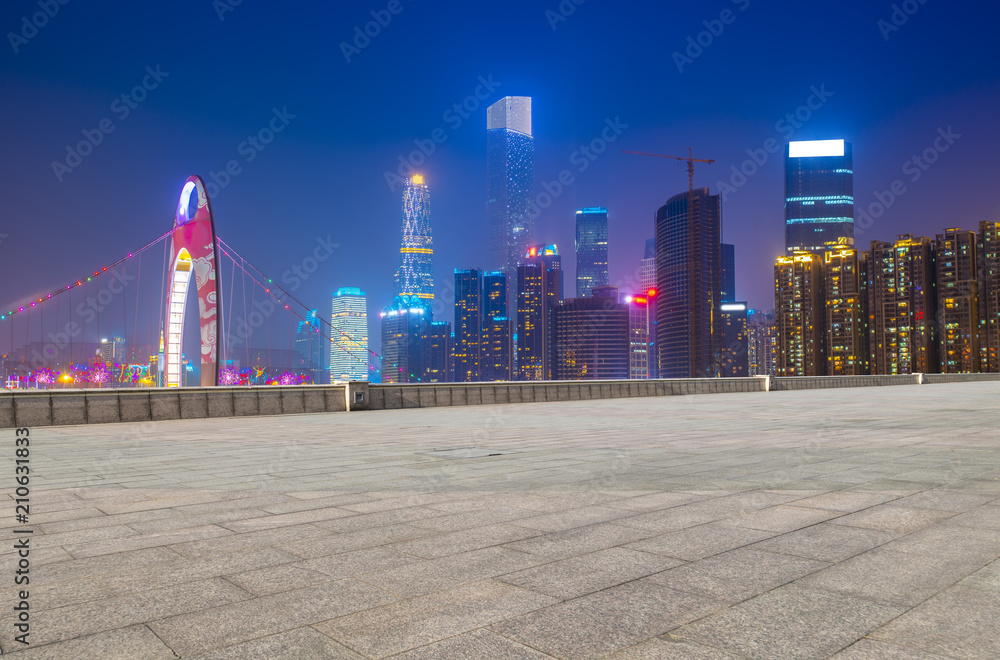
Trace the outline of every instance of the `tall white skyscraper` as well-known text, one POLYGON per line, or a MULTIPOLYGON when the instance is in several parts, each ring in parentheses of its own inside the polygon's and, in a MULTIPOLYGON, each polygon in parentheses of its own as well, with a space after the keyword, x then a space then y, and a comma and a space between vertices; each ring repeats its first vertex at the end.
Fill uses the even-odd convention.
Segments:
POLYGON ((360 288, 345 287, 337 290, 332 300, 331 325, 330 376, 331 382, 340 380, 367 381, 369 377, 367 310, 366 294, 360 288))
POLYGON ((535 215, 537 210, 532 209, 534 149, 530 97, 505 97, 489 107, 487 113, 487 215, 490 269, 504 273, 511 284, 508 288, 508 309, 516 310, 516 270, 533 241, 535 215))

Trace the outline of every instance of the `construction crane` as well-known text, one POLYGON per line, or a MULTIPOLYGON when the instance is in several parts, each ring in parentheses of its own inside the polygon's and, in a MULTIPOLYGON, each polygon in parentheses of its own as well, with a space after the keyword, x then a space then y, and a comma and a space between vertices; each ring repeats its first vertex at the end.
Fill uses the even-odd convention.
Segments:
POLYGON ((701 163, 712 164, 716 162, 714 159, 695 159, 692 154, 692 150, 689 146, 689 154, 688 158, 642 152, 623 150, 623 153, 677 160, 688 164, 689 192, 693 192, 694 170, 694 163, 697 162, 701 163))

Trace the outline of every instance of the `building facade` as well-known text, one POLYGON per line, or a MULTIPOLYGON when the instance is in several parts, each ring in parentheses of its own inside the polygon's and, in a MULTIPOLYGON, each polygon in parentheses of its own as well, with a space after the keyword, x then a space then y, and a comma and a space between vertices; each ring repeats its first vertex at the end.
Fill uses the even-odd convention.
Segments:
POLYGON ((381 320, 382 352, 381 378, 383 383, 411 383, 422 382, 428 363, 424 338, 429 334, 431 311, 428 302, 416 296, 397 296, 391 305, 383 309, 380 315, 381 320))
POLYGON ((845 240, 853 246, 854 228, 853 160, 851 143, 842 140, 793 141, 787 145, 785 155, 785 215, 786 253, 790 255, 798 251, 822 252, 827 244, 845 240))
POLYGON ((476 269, 455 270, 455 311, 454 320, 455 342, 453 349, 454 359, 454 373, 457 382, 478 382, 482 380, 483 324, 483 283, 482 272, 476 269))
POLYGON ((541 250, 536 247, 530 248, 517 269, 517 318, 516 367, 518 380, 552 380, 552 340, 551 317, 552 311, 561 300, 562 274, 558 251, 553 244, 541 250))
POLYGON ((721 295, 721 303, 727 303, 736 302, 735 249, 735 245, 723 243, 721 246, 721 280, 722 284, 721 295))
POLYGON ((749 375, 748 307, 746 302, 734 301, 727 301, 720 304, 720 310, 722 330, 721 353, 721 364, 719 376, 724 377, 745 377, 749 375))
POLYGON ((720 198, 709 194, 708 187, 673 196, 656 214, 656 262, 658 299, 657 308, 657 339, 659 354, 659 377, 666 378, 710 377, 717 373, 720 358, 721 328, 719 313, 721 289, 720 225, 721 219, 720 198))
POLYGON ((980 320, 980 367, 982 371, 995 373, 1000 372, 1000 222, 982 221, 979 226, 980 320))
POLYGON ((369 381, 369 354, 367 304, 365 291, 355 287, 344 287, 337 290, 332 299, 329 365, 330 382, 339 381, 369 381))
POLYGON ((402 217, 402 235, 400 251, 400 265, 395 278, 396 296, 413 296, 432 302, 434 296, 433 240, 432 236, 430 198, 429 190, 422 175, 415 174, 406 181, 403 192, 402 217))
POLYGON ((616 287, 599 287, 591 298, 568 299, 557 305, 553 311, 553 380, 629 379, 631 365, 630 312, 628 304, 619 303, 616 287))
POLYGON ((483 274, 482 362, 482 380, 487 381, 512 381, 513 369, 513 324, 507 312, 507 303, 509 296, 507 276, 502 272, 496 271, 483 274))
POLYGON ((846 246, 825 251, 823 257, 823 286, 825 309, 825 320, 826 375, 845 376, 868 374, 868 362, 867 339, 862 292, 862 270, 858 252, 853 248, 846 246))
POLYGON ((978 287, 979 279, 977 237, 975 231, 952 228, 936 236, 934 245, 938 319, 938 349, 942 373, 976 373, 980 371, 978 287))
POLYGON ((432 322, 426 326, 426 332, 422 339, 424 343, 424 352, 426 359, 423 381, 431 383, 440 382, 451 382, 452 342, 451 322, 432 322))
POLYGON ((937 338, 935 272, 933 244, 931 238, 900 235, 894 243, 873 241, 863 256, 864 314, 867 330, 868 373, 880 375, 893 375, 937 372, 939 368, 937 338))
MULTIPOLYGON (((489 269, 504 272, 509 282, 514 281, 517 266, 533 238, 535 213, 532 206, 532 197, 534 186, 534 143, 532 129, 531 97, 510 96, 499 100, 487 109, 487 223, 489 246, 489 269)), ((515 306, 513 300, 509 297, 508 308, 515 306)))
POLYGON ((777 340, 774 310, 756 310, 750 309, 748 313, 748 376, 776 376, 775 358, 777 353, 777 340))
POLYGON ((576 239, 575 244, 577 261, 576 276, 576 298, 591 297, 593 287, 609 285, 608 264, 608 212, 606 208, 595 207, 576 210, 576 239))
POLYGON ((324 367, 324 350, 327 346, 328 341, 322 332, 321 322, 318 316, 318 310, 312 310, 307 313, 306 318, 298 323, 295 341, 296 350, 306 358, 310 375, 310 382, 320 384, 324 382, 328 373, 324 367))
POLYGON ((780 257, 775 261, 775 317, 777 350, 775 370, 778 376, 814 376, 825 375, 824 339, 825 309, 823 294, 821 256, 800 252, 790 256, 780 257))

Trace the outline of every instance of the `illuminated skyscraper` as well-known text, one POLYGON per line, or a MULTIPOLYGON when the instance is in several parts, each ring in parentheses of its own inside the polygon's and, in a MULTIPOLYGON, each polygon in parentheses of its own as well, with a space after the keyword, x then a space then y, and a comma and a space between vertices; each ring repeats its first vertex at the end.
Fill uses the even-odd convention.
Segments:
POLYGON ((977 237, 974 231, 951 228, 936 236, 934 247, 936 271, 937 300, 940 330, 938 337, 941 373, 975 373, 980 372, 978 288, 979 274, 978 270, 977 237))
POLYGON ((822 269, 820 256, 802 252, 778 258, 775 264, 775 308, 777 335, 776 371, 778 376, 814 376, 825 375, 824 340, 825 307, 822 292, 822 269))
POLYGON ((455 313, 454 317, 455 343, 453 348, 455 377, 457 382, 478 382, 482 380, 482 334, 483 326, 482 307, 482 272, 476 269, 462 270, 455 269, 455 313))
POLYGON ((396 292, 398 296, 415 296, 424 300, 434 300, 433 242, 432 238, 429 190, 422 175, 415 174, 407 180, 403 192, 402 217, 402 236, 400 252, 400 265, 395 278, 396 292))
POLYGON ((864 299, 867 330, 868 372, 877 375, 891 375, 921 373, 933 373, 939 371, 936 322, 936 298, 934 282, 935 272, 931 238, 901 235, 895 243, 873 241, 868 251, 864 253, 864 299))
POLYGON ((658 293, 658 340, 661 378, 713 377, 718 370, 721 327, 719 313, 721 290, 720 198, 709 194, 709 188, 702 188, 674 196, 655 214, 658 293))
POLYGON ((980 303, 980 335, 981 369, 985 372, 1000 372, 1000 222, 982 221, 980 225, 979 239, 980 303))
POLYGON ((825 245, 845 239, 853 246, 854 228, 853 163, 851 143, 838 139, 797 142, 790 142, 786 147, 785 170, 785 198, 786 252, 790 255, 797 251, 823 251, 825 245))
POLYGON ((422 382, 428 366, 427 344, 424 338, 428 336, 431 325, 429 304, 424 300, 415 296, 397 296, 391 305, 383 309, 381 314, 382 340, 382 363, 381 374, 383 383, 409 383, 422 382))
POLYGON ((367 381, 369 376, 367 306, 365 292, 358 288, 344 287, 337 290, 332 300, 330 346, 330 382, 341 380, 367 381))
POLYGON ((513 357, 512 335, 513 325, 507 311, 508 288, 506 275, 498 271, 483 274, 483 285, 482 381, 508 381, 512 379, 513 357))
POLYGON ((560 259, 555 245, 531 247, 523 258, 524 262, 517 269, 517 367, 519 380, 552 380, 552 346, 551 315, 554 308, 561 301, 562 275, 560 259))
POLYGON ((825 308, 825 328, 826 332, 825 347, 827 363, 825 374, 833 376, 852 375, 863 375, 868 372, 867 339, 865 325, 862 291, 862 273, 858 252, 845 244, 840 247, 832 247, 823 254, 823 284, 825 308))
POLYGON ((659 378, 658 323, 658 289, 656 265, 656 239, 646 239, 643 259, 640 262, 640 290, 645 293, 648 300, 649 328, 649 378, 659 378))
POLYGON ((653 345, 650 340, 651 322, 650 306, 651 298, 643 294, 627 295, 624 300, 629 310, 630 369, 629 374, 629 379, 647 379, 652 377, 651 366, 651 349, 653 345))
MULTIPOLYGON (((489 268, 506 274, 508 283, 515 281, 516 269, 532 240, 534 225, 534 214, 532 210, 534 148, 532 126, 531 97, 504 97, 489 107, 487 113, 487 216, 489 247, 489 268)), ((513 293, 508 297, 508 308, 514 308, 513 293)))
POLYGON ((576 280, 576 298, 590 298, 593 287, 607 286, 609 282, 608 269, 608 211, 604 208, 586 208, 576 211, 576 240, 575 244, 577 261, 576 280))

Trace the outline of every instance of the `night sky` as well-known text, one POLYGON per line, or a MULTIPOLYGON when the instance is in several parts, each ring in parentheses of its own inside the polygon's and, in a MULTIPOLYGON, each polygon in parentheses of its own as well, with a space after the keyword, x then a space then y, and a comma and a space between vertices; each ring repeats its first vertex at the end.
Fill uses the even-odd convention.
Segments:
MULTIPOLYGON (((759 151, 768 140, 845 138, 854 144, 856 215, 899 179, 907 188, 859 239, 860 247, 904 233, 927 234, 1000 216, 996 155, 1000 146, 1000 52, 996 3, 932 0, 903 2, 895 16, 891 2, 609 2, 602 0, 548 2, 255 2, 248 0, 90 3, 70 0, 36 32, 21 20, 40 11, 38 1, 6 0, 0 15, 5 41, 0 59, 3 211, 0 250, 4 271, 0 303, 6 305, 57 287, 121 256, 169 230, 182 182, 192 173, 211 178, 235 160, 240 170, 213 197, 218 232, 228 243, 277 277, 312 254, 318 240, 330 237, 341 246, 295 293, 328 315, 330 294, 341 285, 365 289, 372 317, 390 301, 400 242, 400 187, 393 192, 385 176, 440 127, 447 138, 419 169, 430 185, 438 293, 448 302, 453 269, 486 266, 486 106, 507 94, 533 97, 537 192, 567 169, 575 179, 536 220, 537 241, 559 244, 572 292, 574 209, 586 206, 608 207, 611 282, 624 282, 636 270, 658 206, 687 187, 683 164, 622 154, 622 149, 713 158, 715 165, 697 167, 695 183, 716 192, 754 152, 766 161, 724 200, 724 239, 736 245, 737 295, 755 307, 773 308, 773 259, 783 252, 783 156, 759 151), (113 131, 67 173, 67 149, 98 129, 106 117, 113 131), (940 130, 954 135, 916 182, 907 161, 934 146, 940 130), (574 153, 601 136, 609 121, 621 131, 593 161, 574 153), (387 24, 362 48, 343 53, 375 11, 387 24), (246 141, 270 124, 283 128, 262 150, 246 141), (145 81, 144 99, 130 107, 120 98, 145 81), (451 109, 478 91, 486 101, 470 100, 467 120, 451 109), (783 118, 798 111, 797 128, 783 118)), ((452 309, 445 303, 436 316, 451 321, 452 309)), ((378 325, 369 323, 375 348, 378 325)))

